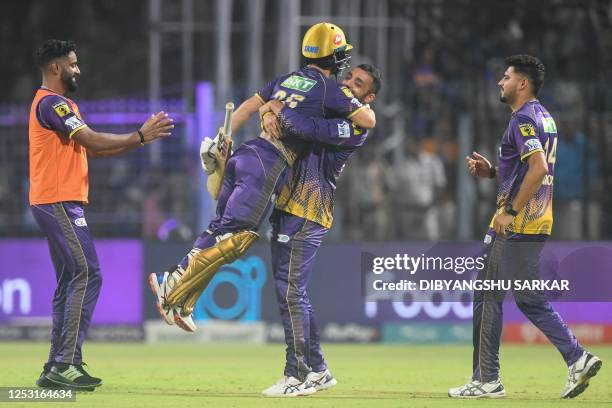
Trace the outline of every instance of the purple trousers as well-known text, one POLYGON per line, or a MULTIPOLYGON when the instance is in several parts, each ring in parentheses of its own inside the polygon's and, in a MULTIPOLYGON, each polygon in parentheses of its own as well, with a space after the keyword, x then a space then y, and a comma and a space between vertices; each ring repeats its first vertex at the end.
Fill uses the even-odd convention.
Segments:
POLYGON ((51 258, 55 269, 57 285, 53 298, 52 337, 48 363, 58 362, 78 365, 82 363, 81 348, 89 326, 101 288, 102 278, 94 244, 84 216, 83 205, 79 202, 61 202, 52 204, 34 205, 30 207, 35 219, 48 240, 51 258))
POLYGON ((328 229, 318 224, 275 209, 271 218, 273 229, 271 244, 272 265, 275 282, 276 295, 284 328, 286 344, 286 362, 284 374, 303 380, 310 371, 320 372, 327 368, 320 345, 320 333, 309 297, 307 287, 313 271, 316 254, 328 229))
MULTIPOLYGON (((475 291, 473 305, 473 379, 488 382, 496 380, 499 376, 500 365, 499 354, 503 322, 503 304, 505 293, 501 291, 475 291)), ((546 242, 542 239, 536 239, 523 235, 519 238, 509 239, 503 236, 497 236, 487 250, 488 266, 479 272, 477 279, 530 280, 539 280, 539 266, 540 254, 546 242)), ((552 307, 542 292, 534 291, 513 291, 514 298, 520 310, 536 327, 542 331, 558 350, 568 366, 579 360, 584 350, 558 313, 552 307)))
MULTIPOLYGON (((192 246, 196 249, 207 249, 216 243, 215 237, 223 234, 247 230, 257 231, 270 209, 286 179, 289 166, 280 153, 272 144, 261 138, 257 138, 244 143, 236 150, 228 161, 222 187, 219 196, 216 211, 216 215, 207 228, 196 240, 192 246)), ((186 254, 178 264, 185 269, 188 264, 188 258, 186 254)))

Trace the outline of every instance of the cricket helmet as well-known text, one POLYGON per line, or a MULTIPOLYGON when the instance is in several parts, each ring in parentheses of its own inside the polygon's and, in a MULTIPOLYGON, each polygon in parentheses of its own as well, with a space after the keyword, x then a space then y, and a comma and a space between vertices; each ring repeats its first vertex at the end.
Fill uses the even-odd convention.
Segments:
POLYGON ((323 22, 311 26, 304 35, 302 43, 302 55, 309 60, 318 60, 330 57, 334 60, 335 70, 340 70, 347 67, 350 56, 349 52, 354 47, 347 43, 345 34, 341 28, 331 23, 323 22))

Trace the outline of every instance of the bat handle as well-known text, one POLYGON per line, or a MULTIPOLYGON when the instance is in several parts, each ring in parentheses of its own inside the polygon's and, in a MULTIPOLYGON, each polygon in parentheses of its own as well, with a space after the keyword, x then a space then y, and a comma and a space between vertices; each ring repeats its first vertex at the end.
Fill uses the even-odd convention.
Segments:
POLYGON ((228 102, 225 107, 226 111, 225 115, 224 128, 224 134, 228 135, 231 131, 231 124, 232 114, 234 109, 234 105, 232 102, 228 102))

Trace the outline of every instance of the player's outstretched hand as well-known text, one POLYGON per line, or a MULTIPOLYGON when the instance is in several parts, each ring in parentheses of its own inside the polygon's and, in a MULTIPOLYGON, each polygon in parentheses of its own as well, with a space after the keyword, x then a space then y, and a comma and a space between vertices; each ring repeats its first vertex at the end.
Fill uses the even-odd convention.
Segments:
POLYGON ((173 119, 169 117, 167 113, 161 111, 156 114, 151 116, 147 120, 142 126, 140 130, 143 134, 145 143, 149 143, 161 137, 171 136, 171 130, 174 128, 173 119))
POLYGON ((493 167, 491 163, 483 156, 476 152, 473 152, 471 156, 467 156, 466 159, 469 172, 471 175, 476 177, 491 178, 491 172, 493 167))

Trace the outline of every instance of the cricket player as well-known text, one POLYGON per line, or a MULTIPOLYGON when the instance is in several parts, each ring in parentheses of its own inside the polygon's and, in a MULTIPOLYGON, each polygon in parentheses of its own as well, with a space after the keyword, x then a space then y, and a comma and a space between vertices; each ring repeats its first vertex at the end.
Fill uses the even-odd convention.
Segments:
MULTIPOLYGON (((272 264, 277 296, 287 344, 284 377, 262 392, 266 396, 292 396, 295 379, 309 383, 318 391, 327 389, 337 384, 325 362, 320 345, 320 334, 307 289, 312 273, 317 251, 333 220, 334 195, 338 178, 351 155, 366 141, 367 131, 346 120, 329 120, 318 118, 307 118, 280 101, 271 101, 259 110, 265 112, 267 108, 272 110, 284 131, 282 135, 283 140, 296 137, 313 142, 304 156, 298 159, 291 169, 291 175, 282 190, 271 217, 273 229, 271 244, 272 264)), ((377 68, 363 63, 347 74, 342 83, 363 104, 372 104, 381 86, 382 76, 377 68)), ((274 135, 280 136, 279 123, 267 116, 264 121, 264 128, 274 135)))
POLYGON ((88 156, 109 156, 123 153, 162 137, 169 136, 173 125, 167 114, 160 112, 147 120, 137 132, 121 135, 95 132, 84 121, 75 102, 65 95, 76 90, 80 71, 77 63, 76 46, 73 41, 47 40, 35 51, 36 62, 42 73, 42 85, 36 92, 31 107, 29 122, 30 205, 33 216, 47 239, 58 285, 53 300, 53 321, 50 354, 37 383, 40 387, 67 388, 91 391, 102 384, 102 380, 89 375, 83 368, 81 348, 91 320, 102 283, 102 278, 94 243, 86 222, 83 206, 88 203, 88 156))
MULTIPOLYGON (((220 266, 238 259, 258 237, 256 232, 284 183, 288 169, 307 148, 309 142, 298 138, 275 139, 262 132, 259 138, 243 143, 234 153, 228 162, 219 198, 216 217, 194 243, 193 248, 176 266, 161 274, 151 274, 149 278, 150 287, 157 298, 156 306, 165 321, 169 324, 175 323, 185 331, 194 331, 196 327, 190 315, 197 300, 220 266)), ((352 48, 341 29, 331 23, 319 23, 309 28, 303 39, 302 52, 307 64, 302 70, 281 76, 270 82, 240 106, 233 115, 232 132, 237 131, 262 106, 271 99, 281 100, 290 108, 308 117, 335 117, 349 119, 363 128, 372 128, 375 124, 375 116, 373 111, 359 102, 346 88, 340 88, 331 75, 339 72, 347 66, 352 48)), ((209 171, 214 171, 215 162, 205 164, 209 171)))
MULTIPOLYGON (((484 242, 490 246, 487 266, 477 279, 521 278, 527 280, 539 280, 539 256, 552 230, 552 207, 554 172, 557 142, 557 128, 553 118, 536 98, 544 81, 545 69, 540 59, 527 55, 516 55, 506 59, 506 69, 499 83, 501 101, 509 105, 512 111, 509 124, 502 138, 499 151, 498 166, 494 167, 487 159, 475 152, 466 158, 469 171, 475 177, 496 178, 498 183, 497 209, 484 242)), ((505 396, 505 389, 500 379, 499 351, 503 321, 502 310, 504 293, 487 291, 474 293, 473 312, 473 380, 461 387, 449 389, 448 396, 455 398, 499 398, 505 396)), ((561 394, 561 398, 574 398, 583 392, 602 364, 600 359, 587 351, 580 345, 559 314, 554 310, 541 291, 514 291, 514 297, 520 310, 541 330, 560 352, 569 368, 567 382, 561 394)))

